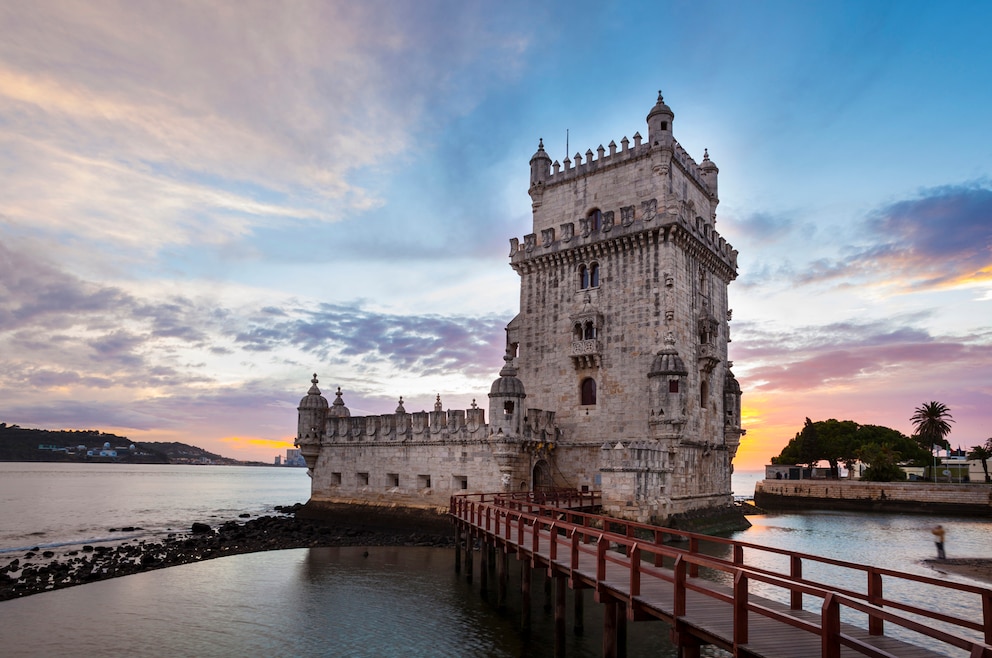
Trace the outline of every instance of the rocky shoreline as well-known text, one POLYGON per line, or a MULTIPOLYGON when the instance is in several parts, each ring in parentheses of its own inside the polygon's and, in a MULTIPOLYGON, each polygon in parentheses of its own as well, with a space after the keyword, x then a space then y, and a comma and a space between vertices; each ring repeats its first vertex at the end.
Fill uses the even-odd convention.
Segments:
POLYGON ((193 523, 188 533, 171 533, 160 541, 152 540, 125 541, 115 546, 98 545, 69 548, 61 553, 51 550, 33 549, 13 558, 9 563, 0 567, 0 601, 111 578, 225 556, 262 551, 325 546, 409 546, 454 547, 454 531, 446 532, 440 527, 427 526, 412 532, 385 524, 377 524, 372 517, 357 523, 354 519, 317 519, 297 518, 296 513, 304 506, 298 505, 274 508, 279 516, 262 516, 242 522, 229 521, 215 528, 203 523, 193 523))

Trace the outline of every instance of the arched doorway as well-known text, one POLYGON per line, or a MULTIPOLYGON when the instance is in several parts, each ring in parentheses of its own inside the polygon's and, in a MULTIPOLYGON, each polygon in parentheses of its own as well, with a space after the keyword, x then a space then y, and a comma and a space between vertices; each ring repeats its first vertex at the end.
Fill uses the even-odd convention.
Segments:
POLYGON ((534 465, 532 474, 533 480, 533 489, 535 492, 550 491, 554 489, 551 470, 550 466, 546 460, 541 459, 534 465))

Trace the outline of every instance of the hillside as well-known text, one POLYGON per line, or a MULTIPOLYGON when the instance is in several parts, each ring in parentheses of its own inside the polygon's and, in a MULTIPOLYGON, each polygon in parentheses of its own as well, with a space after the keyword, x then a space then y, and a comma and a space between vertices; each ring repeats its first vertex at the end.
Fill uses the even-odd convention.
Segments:
POLYGON ((195 446, 176 442, 132 442, 126 437, 94 430, 50 430, 27 428, 0 423, 0 461, 61 462, 88 462, 153 463, 184 464, 242 464, 246 462, 220 456, 195 446))

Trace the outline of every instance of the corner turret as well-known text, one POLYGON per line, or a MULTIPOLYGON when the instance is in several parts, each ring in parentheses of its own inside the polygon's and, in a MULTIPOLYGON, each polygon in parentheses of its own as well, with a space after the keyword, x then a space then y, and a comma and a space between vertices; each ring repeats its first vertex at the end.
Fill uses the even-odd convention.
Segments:
POLYGON ((319 453, 321 436, 323 435, 329 407, 327 400, 322 395, 317 385, 318 381, 316 372, 314 373, 311 386, 306 396, 301 399, 298 409, 298 434, 294 444, 300 448, 311 474, 319 453))
POLYGON ((543 138, 540 138, 537 150, 530 160, 530 182, 529 193, 532 199, 532 203, 535 210, 541 203, 545 182, 549 179, 550 175, 551 159, 544 149, 543 142, 543 138))
POLYGON ((714 200, 718 200, 718 176, 719 170, 716 164, 709 158, 708 149, 704 149, 704 155, 702 163, 700 165, 700 174, 706 185, 714 200))
POLYGON ((523 401, 526 396, 523 383, 517 377, 517 368, 512 365, 513 357, 508 351, 504 358, 505 364, 499 374, 499 378, 494 381, 489 394, 490 402, 490 426, 492 434, 501 434, 505 437, 521 437, 523 433, 525 413, 523 406, 523 401))
POLYGON ((674 114, 671 109, 664 101, 661 91, 659 91, 656 104, 651 110, 647 116, 649 144, 652 146, 671 147, 673 139, 672 129, 674 118, 674 114))

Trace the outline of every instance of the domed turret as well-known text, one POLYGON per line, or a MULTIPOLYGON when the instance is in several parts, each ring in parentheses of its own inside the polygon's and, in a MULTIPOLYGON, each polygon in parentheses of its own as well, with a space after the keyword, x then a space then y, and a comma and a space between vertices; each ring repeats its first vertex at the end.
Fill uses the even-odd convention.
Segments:
POLYGON ((649 144, 652 146, 670 146, 672 141, 672 127, 674 119, 674 114, 671 109, 664 101, 661 91, 658 91, 658 98, 656 103, 647 116, 649 144))
POLYGON ((314 373, 311 386, 306 396, 301 399, 298 409, 298 434, 297 443, 318 442, 326 420, 329 405, 327 400, 322 395, 317 385, 318 381, 316 373, 314 373))
POLYGON ((704 149, 704 155, 702 163, 700 165, 700 172, 708 187, 714 197, 718 197, 718 176, 719 170, 716 164, 709 158, 708 149, 704 149))
POLYGON ((523 383, 516 377, 517 368, 512 365, 513 356, 508 350, 504 358, 505 364, 499 373, 499 377, 493 383, 489 394, 490 402, 490 424, 494 433, 502 432, 503 436, 513 436, 518 437, 522 435, 524 414, 523 400, 526 396, 523 383))
POLYGON ((336 392, 336 397, 329 411, 329 416, 335 418, 350 417, 350 410, 346 407, 342 397, 342 391, 339 386, 336 392))
POLYGON ((542 193, 542 184, 550 177, 551 157, 544 151, 543 138, 539 140, 539 145, 537 150, 530 160, 530 192, 532 200, 536 202, 542 193))
POLYGON ((665 345, 656 355, 648 373, 649 400, 651 407, 656 438, 675 439, 680 435, 685 421, 685 417, 688 370, 675 347, 674 333, 669 332, 665 339, 665 345))

